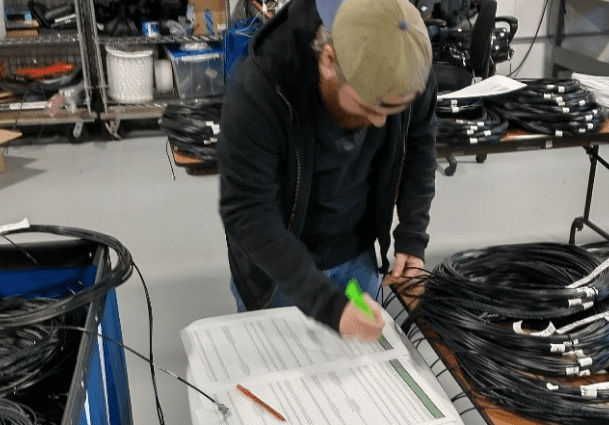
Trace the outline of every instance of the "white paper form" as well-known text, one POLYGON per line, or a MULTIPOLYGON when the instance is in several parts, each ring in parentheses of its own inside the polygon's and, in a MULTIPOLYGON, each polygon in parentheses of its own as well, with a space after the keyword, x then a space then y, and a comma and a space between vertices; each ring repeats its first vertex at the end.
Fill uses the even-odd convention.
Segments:
POLYGON ((354 339, 343 339, 337 333, 307 317, 295 307, 288 307, 206 319, 194 323, 182 331, 182 336, 196 384, 215 399, 229 407, 229 414, 226 418, 207 400, 203 400, 197 413, 199 424, 267 424, 280 423, 276 418, 236 390, 236 384, 240 383, 283 415, 289 424, 335 425, 424 424, 463 424, 454 408, 414 347, 405 345, 399 332, 394 328, 392 319, 387 315, 383 339, 377 343, 363 343, 354 339))
POLYGON ((441 100, 445 98, 452 99, 476 97, 484 97, 502 94, 518 90, 527 86, 525 84, 505 76, 498 75, 494 75, 477 83, 454 92, 445 94, 438 95, 438 100, 441 100))

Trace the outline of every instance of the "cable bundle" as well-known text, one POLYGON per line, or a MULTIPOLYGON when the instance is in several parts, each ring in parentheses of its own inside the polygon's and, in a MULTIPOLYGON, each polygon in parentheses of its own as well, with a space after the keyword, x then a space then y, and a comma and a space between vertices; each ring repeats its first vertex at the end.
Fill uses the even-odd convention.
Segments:
POLYGON ((456 144, 498 143, 508 128, 508 121, 492 111, 487 110, 480 99, 475 98, 473 99, 448 99, 438 100, 436 111, 438 118, 438 129, 437 138, 438 142, 455 145, 456 144))
MULTIPOLYGON (((64 363, 70 353, 76 352, 80 338, 79 334, 61 329, 62 326, 73 326, 82 324, 82 315, 71 312, 37 324, 20 327, 0 328, 0 398, 15 395, 53 375, 65 371, 64 363)), ((3 298, 0 302, 0 315, 6 317, 26 311, 36 310, 52 304, 56 300, 48 299, 3 298)))
POLYGON ((526 130, 538 133, 554 135, 560 137, 598 132, 607 116, 606 109, 597 103, 593 93, 581 86, 580 82, 574 79, 525 79, 520 81, 528 86, 515 92, 489 98, 486 103, 494 111, 507 119, 513 124, 526 130))
POLYGON ((165 132, 174 148, 185 154, 213 164, 217 163, 217 138, 220 132, 220 120, 222 101, 218 100, 209 100, 185 105, 170 105, 166 107, 160 122, 161 127, 165 132))
MULTIPOLYGON (((68 227, 45 225, 30 225, 26 228, 0 232, 0 237, 5 237, 12 234, 31 233, 46 233, 64 237, 87 240, 99 243, 113 250, 117 255, 117 261, 113 268, 106 274, 93 286, 85 288, 63 299, 59 299, 34 309, 30 309, 7 315, 0 315, 0 328, 20 327, 38 323, 50 319, 88 304, 95 300, 105 296, 108 291, 127 281, 133 270, 133 264, 131 254, 120 241, 110 236, 93 231, 68 227)), ((25 251, 23 255, 29 255, 25 251)))
POLYGON ((83 326, 87 311, 85 306, 106 295, 109 290, 125 282, 131 274, 133 266, 130 253, 119 241, 109 236, 92 231, 73 228, 30 224, 26 227, 0 231, 0 236, 11 243, 36 266, 40 262, 28 250, 8 239, 8 235, 24 233, 48 233, 59 236, 96 242, 113 250, 117 256, 116 264, 100 277, 93 286, 85 287, 62 298, 38 298, 8 297, 0 298, 0 424, 55 424, 60 422, 63 415, 82 333, 68 329, 83 326))
POLYGON ((592 251, 570 245, 542 243, 499 246, 457 253, 446 260, 427 275, 399 290, 404 295, 413 290, 415 285, 425 284, 425 290, 417 306, 403 326, 406 330, 419 318, 419 323, 429 327, 455 356, 474 393, 518 414, 548 423, 564 425, 604 425, 609 419, 609 377, 603 375, 605 382, 594 384, 585 381, 585 377, 604 373, 609 366, 609 303, 607 299, 609 280, 609 262, 604 262, 592 251))

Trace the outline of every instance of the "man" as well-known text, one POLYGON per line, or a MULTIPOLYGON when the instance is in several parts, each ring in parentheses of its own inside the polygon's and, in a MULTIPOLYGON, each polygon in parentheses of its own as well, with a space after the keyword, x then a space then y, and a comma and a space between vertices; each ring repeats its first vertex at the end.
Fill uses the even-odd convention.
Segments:
POLYGON ((377 305, 368 297, 376 313, 373 321, 357 309, 343 293, 349 278, 357 278, 365 291, 376 297, 380 282, 374 243, 378 240, 382 261, 380 272, 387 273, 392 221, 396 204, 399 222, 393 233, 396 260, 392 273, 382 283, 387 284, 402 282, 422 269, 436 168, 435 131, 436 82, 431 69, 431 48, 424 23, 415 7, 405 0, 292 0, 258 31, 245 58, 227 85, 219 145, 220 209, 225 228, 232 278, 231 289, 237 301, 239 311, 291 305, 345 335, 354 335, 367 341, 378 338, 384 325, 377 305))

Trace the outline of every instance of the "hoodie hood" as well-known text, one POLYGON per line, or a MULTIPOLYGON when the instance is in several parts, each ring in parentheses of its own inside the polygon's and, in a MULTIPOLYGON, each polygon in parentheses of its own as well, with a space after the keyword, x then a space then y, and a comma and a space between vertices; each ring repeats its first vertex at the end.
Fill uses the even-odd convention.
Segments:
POLYGON ((249 47, 249 54, 254 62, 287 98, 296 107, 305 105, 306 99, 302 99, 297 94, 302 92, 302 86, 318 89, 319 73, 317 59, 311 47, 317 31, 322 22, 316 7, 315 0, 292 0, 281 9, 277 14, 258 30, 249 47))

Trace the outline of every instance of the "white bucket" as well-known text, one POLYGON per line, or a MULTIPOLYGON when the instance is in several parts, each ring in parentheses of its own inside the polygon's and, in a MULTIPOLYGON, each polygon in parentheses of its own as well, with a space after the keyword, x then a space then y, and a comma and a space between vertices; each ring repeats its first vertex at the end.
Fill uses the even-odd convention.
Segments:
POLYGON ((153 51, 151 47, 132 46, 121 47, 106 45, 107 56, 106 57, 106 63, 108 78, 108 96, 112 99, 120 103, 147 103, 153 101, 153 51))

